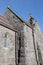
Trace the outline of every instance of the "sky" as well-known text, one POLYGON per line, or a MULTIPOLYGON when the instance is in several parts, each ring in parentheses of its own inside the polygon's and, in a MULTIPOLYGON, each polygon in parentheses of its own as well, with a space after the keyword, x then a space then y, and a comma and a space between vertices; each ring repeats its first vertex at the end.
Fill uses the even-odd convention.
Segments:
POLYGON ((37 20, 40 26, 42 33, 43 31, 43 0, 0 0, 0 14, 4 15, 5 12, 8 5, 9 5, 11 10, 14 12, 24 20, 27 22, 29 19, 30 13, 32 15, 35 20, 37 20))

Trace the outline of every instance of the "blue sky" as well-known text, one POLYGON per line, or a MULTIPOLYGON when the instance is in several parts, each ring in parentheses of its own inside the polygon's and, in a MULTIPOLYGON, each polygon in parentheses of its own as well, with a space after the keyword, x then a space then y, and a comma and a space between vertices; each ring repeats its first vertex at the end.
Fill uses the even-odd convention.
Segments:
POLYGON ((35 19, 36 20, 39 22, 40 27, 43 33, 43 0, 0 0, 0 14, 4 14, 8 5, 9 5, 12 10, 18 15, 26 21, 28 21, 30 13, 32 14, 32 15, 35 19))

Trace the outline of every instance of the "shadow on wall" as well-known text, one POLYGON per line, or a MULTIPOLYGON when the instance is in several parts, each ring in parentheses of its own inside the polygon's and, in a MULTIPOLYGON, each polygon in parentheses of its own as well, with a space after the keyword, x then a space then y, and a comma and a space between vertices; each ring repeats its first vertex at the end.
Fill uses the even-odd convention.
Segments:
POLYGON ((25 65, 25 53, 24 40, 24 24, 22 23, 23 24, 20 23, 21 26, 19 27, 18 32, 18 37, 16 38, 18 38, 16 42, 16 65, 25 65), (18 47, 17 48, 17 46, 18 46, 18 47))
POLYGON ((39 47, 38 42, 37 43, 37 47, 38 57, 38 61, 39 65, 43 65, 42 58, 42 56, 41 51, 39 47))

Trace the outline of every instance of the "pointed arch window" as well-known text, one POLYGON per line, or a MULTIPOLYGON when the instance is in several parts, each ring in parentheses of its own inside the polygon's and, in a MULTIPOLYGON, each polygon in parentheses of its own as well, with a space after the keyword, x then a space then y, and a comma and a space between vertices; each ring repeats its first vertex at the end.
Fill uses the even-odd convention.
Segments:
POLYGON ((8 46, 8 36, 7 31, 4 36, 4 48, 7 48, 8 46))

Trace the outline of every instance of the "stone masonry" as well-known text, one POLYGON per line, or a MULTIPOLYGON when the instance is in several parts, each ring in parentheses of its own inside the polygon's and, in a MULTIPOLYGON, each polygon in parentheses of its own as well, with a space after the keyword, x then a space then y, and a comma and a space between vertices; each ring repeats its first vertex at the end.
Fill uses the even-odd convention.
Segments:
POLYGON ((36 23, 34 19, 31 15, 29 21, 27 24, 24 20, 23 20, 17 15, 8 7, 7 7, 6 11, 4 15, 5 16, 0 15, 0 53, 1 51, 0 56, 0 65, 43 65, 43 36, 38 23, 37 21, 36 23))

